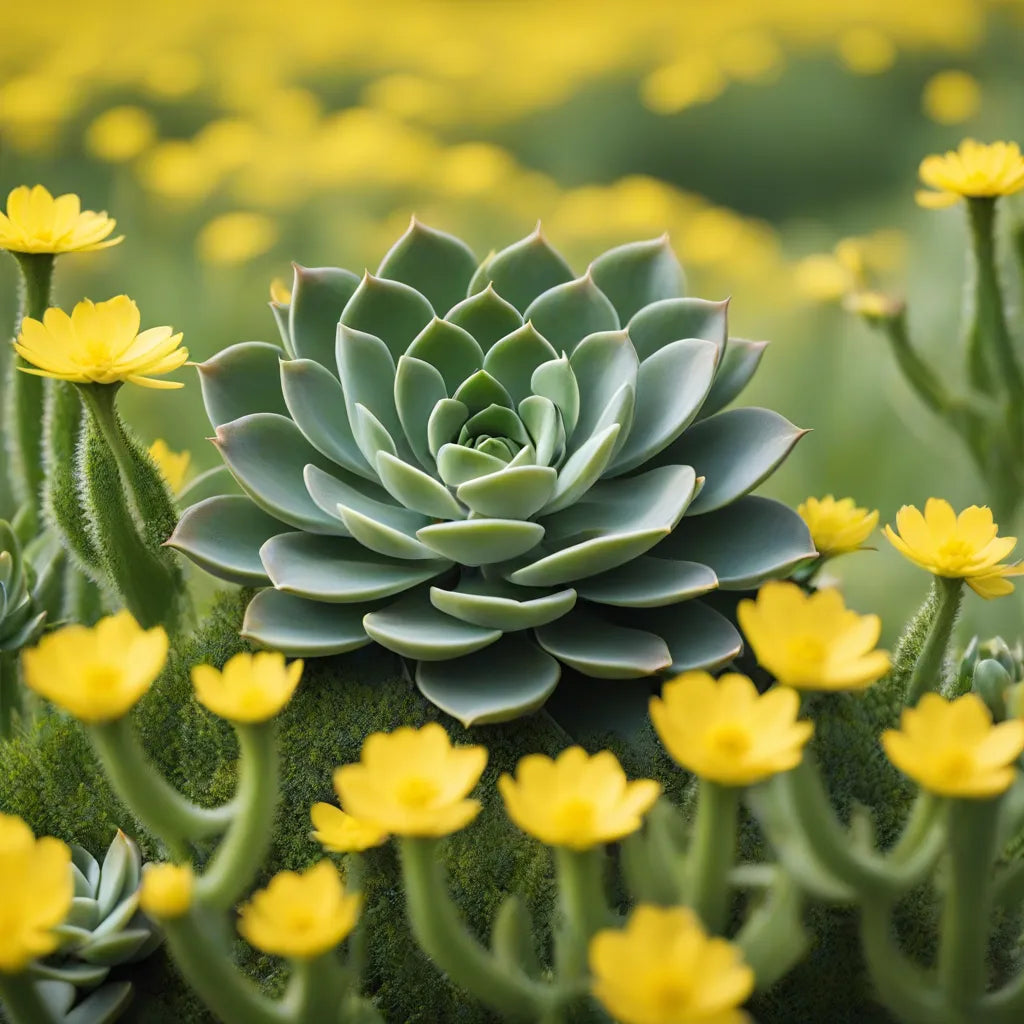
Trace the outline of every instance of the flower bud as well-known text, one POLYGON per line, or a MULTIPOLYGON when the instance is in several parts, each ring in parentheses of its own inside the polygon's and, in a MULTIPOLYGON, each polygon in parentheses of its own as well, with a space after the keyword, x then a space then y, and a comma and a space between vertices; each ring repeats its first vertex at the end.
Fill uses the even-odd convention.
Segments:
POLYGON ((996 721, 1004 720, 1007 716, 1005 696, 1014 681, 1003 665, 995 659, 987 658, 979 661, 974 671, 972 683, 972 690, 979 695, 988 707, 996 721))

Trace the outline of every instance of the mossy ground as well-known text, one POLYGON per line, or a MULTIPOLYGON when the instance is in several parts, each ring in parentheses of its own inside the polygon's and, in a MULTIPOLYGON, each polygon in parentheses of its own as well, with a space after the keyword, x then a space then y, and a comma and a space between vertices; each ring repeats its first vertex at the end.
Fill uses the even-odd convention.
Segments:
MULTIPOLYGON (((446 842, 450 891, 470 926, 483 938, 502 897, 511 890, 524 895, 537 923, 538 944, 544 949, 554 893, 548 852, 510 825, 496 797, 494 781, 526 752, 558 753, 571 739, 544 713, 509 725, 465 730, 425 702, 403 674, 399 661, 373 647, 347 656, 309 662, 298 693, 279 718, 283 788, 265 877, 282 868, 302 868, 323 854, 310 836, 309 807, 319 800, 333 800, 331 777, 335 766, 358 759, 361 743, 369 732, 440 719, 456 741, 484 743, 491 758, 480 789, 485 807, 476 823, 446 842)), ((134 833, 147 857, 159 856, 157 846, 112 794, 77 723, 51 714, 30 733, 0 748, 0 810, 21 815, 38 834, 52 834, 102 852, 118 826, 134 833)), ((186 794, 205 805, 227 800, 234 791, 236 749, 232 729, 203 710, 193 701, 187 669, 200 661, 218 665, 245 646, 237 634, 246 595, 232 594, 220 599, 195 635, 177 644, 165 671, 133 716, 144 745, 157 765, 186 794)), ((473 1024, 494 1019, 473 1000, 453 988, 416 947, 404 925, 403 899, 394 852, 386 846, 370 855, 365 916, 371 949, 364 984, 388 1022, 473 1024)), ((816 938, 807 959, 774 989, 753 1003, 760 1024, 810 1022, 881 1024, 891 1019, 872 999, 859 952, 855 912, 818 907, 809 910, 807 921, 816 938)), ((817 747, 842 814, 856 801, 887 811, 878 821, 889 835, 905 811, 910 791, 876 751, 878 731, 898 713, 899 700, 883 683, 873 693, 832 698, 819 720, 817 747)), ((138 992, 129 1020, 147 1024, 203 1024, 210 1019, 160 953, 143 964, 124 969, 138 992)), ((689 779, 669 762, 651 734, 650 740, 627 745, 614 737, 595 737, 588 747, 612 746, 631 776, 659 778, 672 798, 686 804, 689 779)), ((899 927, 917 953, 926 951, 931 940, 934 908, 927 900, 907 908, 899 927)), ((280 962, 254 954, 239 942, 239 962, 273 992, 284 980, 280 962)), ((745 838, 746 853, 756 856, 760 845, 755 832, 745 838)))

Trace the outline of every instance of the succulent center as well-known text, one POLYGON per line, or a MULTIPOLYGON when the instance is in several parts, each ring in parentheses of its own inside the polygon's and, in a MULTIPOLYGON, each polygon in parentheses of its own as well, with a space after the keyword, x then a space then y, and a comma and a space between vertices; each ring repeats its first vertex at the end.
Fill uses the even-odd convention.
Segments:
POLYGON ((411 776, 401 781, 397 788, 397 796, 399 801, 403 806, 414 809, 421 809, 427 807, 436 799, 440 792, 439 788, 434 780, 419 776, 411 776))
POLYGON ((741 723, 733 722, 727 722, 719 725, 710 730, 707 740, 709 747, 716 753, 729 758, 738 758, 748 753, 752 747, 753 739, 749 729, 741 723))

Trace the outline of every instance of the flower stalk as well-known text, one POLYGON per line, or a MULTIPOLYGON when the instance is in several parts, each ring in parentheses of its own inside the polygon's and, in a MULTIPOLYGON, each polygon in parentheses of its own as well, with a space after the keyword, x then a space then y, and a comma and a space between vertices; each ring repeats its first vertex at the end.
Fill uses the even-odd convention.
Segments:
POLYGON ((586 976, 588 943, 594 934, 609 923, 609 914, 604 888, 604 874, 606 860, 603 849, 598 847, 585 850, 557 847, 554 852, 559 893, 560 921, 556 950, 557 974, 561 981, 575 981, 586 976))
POLYGON ((728 877, 735 860, 740 789, 701 779, 699 785, 693 840, 689 855, 690 904, 695 909, 710 932, 722 935, 727 925, 731 891, 728 877))
POLYGON ((909 706, 915 705, 924 693, 938 690, 942 682, 943 667, 962 597, 964 579, 936 576, 934 582, 936 600, 932 619, 919 654, 907 684, 905 703, 909 706))

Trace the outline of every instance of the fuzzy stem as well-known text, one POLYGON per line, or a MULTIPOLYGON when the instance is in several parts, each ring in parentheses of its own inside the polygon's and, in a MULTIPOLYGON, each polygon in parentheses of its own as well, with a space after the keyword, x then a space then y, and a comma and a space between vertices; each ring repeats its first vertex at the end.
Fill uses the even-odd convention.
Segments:
POLYGON ((144 826, 159 837, 173 854, 182 859, 187 859, 187 840, 219 834, 229 826, 234 809, 230 803, 215 809, 205 809, 189 801, 161 776, 142 750, 126 718, 89 725, 87 731, 108 778, 121 800, 144 826))
POLYGON ((265 998, 252 982, 235 967, 229 951, 229 940, 223 936, 222 921, 201 907, 194 907, 182 917, 160 921, 174 960, 189 985, 196 991, 207 1008, 224 1024, 284 1024, 290 1020, 284 1007, 265 998))
POLYGON ((689 854, 690 903, 699 915, 710 932, 722 934, 726 926, 730 903, 729 873, 735 860, 739 790, 701 778, 699 787, 693 839, 689 854))
POLYGON ((925 692, 938 690, 942 682, 942 670, 962 597, 963 579, 935 576, 937 604, 926 637, 907 685, 905 705, 914 706, 925 692))
POLYGON ((603 877, 605 862, 604 851, 599 847, 581 851, 557 846, 555 856, 561 918, 557 944, 557 973, 559 980, 575 981, 586 975, 588 943, 594 933, 609 922, 603 877))
POLYGON ((935 413, 945 416, 956 404, 943 382, 918 352, 910 339, 905 310, 896 315, 888 316, 879 321, 879 326, 886 336, 896 360, 904 376, 924 403, 935 413))
POLYGON ((0 740, 10 740, 13 735, 15 717, 22 713, 22 704, 18 673, 17 652, 0 651, 0 740))
POLYGON ((81 385, 78 389, 87 408, 98 436, 88 438, 87 443, 102 443, 116 464, 116 473, 106 473, 105 486, 93 486, 95 481, 88 481, 94 491, 93 512, 97 519, 95 525, 102 538, 101 548, 106 548, 108 559, 120 554, 112 564, 112 579, 132 613, 144 627, 163 623, 172 632, 178 624, 179 599, 184 595, 181 575, 166 560, 162 551, 140 534, 138 523, 123 491, 132 478, 133 456, 115 408, 115 398, 119 385, 81 385))
POLYGON ((59 1020, 46 1005, 35 986, 29 973, 6 974, 0 970, 0 1004, 12 1024, 59 1024, 59 1020))
POLYGON ((340 968, 336 951, 332 949, 325 954, 312 959, 293 959, 291 980, 281 1007, 286 1008, 289 1021, 295 1024, 318 1024, 338 1017, 338 1009, 345 1000, 348 979, 340 968))
POLYGON ((986 967, 992 895, 992 868, 995 855, 999 800, 958 800, 951 803, 948 823, 947 840, 950 862, 950 873, 942 919, 938 967, 939 985, 950 1007, 965 1014, 965 1019, 971 1019, 986 986, 986 967))
POLYGON ((226 910, 231 908, 252 883, 264 861, 271 842, 273 822, 279 799, 279 772, 276 732, 273 721, 253 724, 234 724, 239 746, 239 776, 231 824, 199 883, 204 904, 226 910))
MULTIPOLYGON (((4 420, 11 484, 19 502, 30 502, 34 519, 37 515, 42 478, 42 416, 46 383, 44 378, 22 372, 19 368, 30 365, 13 353, 3 396, 4 420)), ((12 253, 21 270, 21 302, 15 326, 16 335, 25 317, 41 320, 50 302, 54 261, 54 255, 47 253, 12 253)))
POLYGON ((431 838, 405 837, 400 840, 400 851, 408 915, 412 931, 419 945, 455 983, 510 1020, 535 1021, 560 1002, 559 993, 551 987, 508 971, 467 931, 448 895, 445 880, 437 858, 438 842, 431 838))

